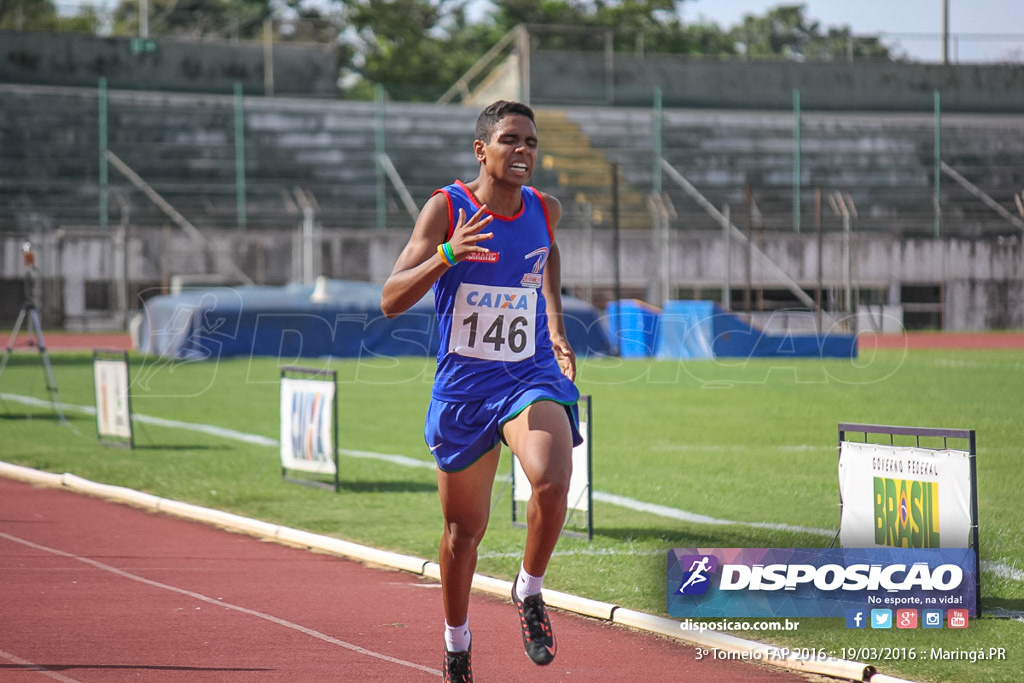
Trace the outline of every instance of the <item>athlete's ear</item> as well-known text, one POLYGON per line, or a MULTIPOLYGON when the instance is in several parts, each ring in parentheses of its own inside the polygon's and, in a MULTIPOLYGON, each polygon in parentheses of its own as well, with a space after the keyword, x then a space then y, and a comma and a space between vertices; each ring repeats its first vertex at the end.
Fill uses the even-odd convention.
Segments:
POLYGON ((473 144, 474 152, 479 163, 483 163, 485 160, 485 150, 486 144, 483 140, 476 139, 473 144))

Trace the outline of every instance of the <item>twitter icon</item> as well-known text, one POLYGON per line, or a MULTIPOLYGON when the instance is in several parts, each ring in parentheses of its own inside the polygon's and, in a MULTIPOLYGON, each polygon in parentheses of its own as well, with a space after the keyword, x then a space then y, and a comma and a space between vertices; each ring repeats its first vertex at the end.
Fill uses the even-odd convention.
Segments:
POLYGON ((892 611, 889 609, 873 609, 871 612, 871 627, 874 629, 892 629, 892 611))

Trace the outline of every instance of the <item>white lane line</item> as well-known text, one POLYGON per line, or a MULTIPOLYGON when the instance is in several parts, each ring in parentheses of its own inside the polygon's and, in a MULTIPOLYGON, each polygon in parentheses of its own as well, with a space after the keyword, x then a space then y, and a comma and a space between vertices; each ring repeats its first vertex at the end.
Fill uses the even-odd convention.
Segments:
POLYGON ((835 532, 826 529, 765 522, 749 522, 720 519, 700 514, 656 504, 639 501, 615 494, 598 491, 594 491, 594 500, 613 504, 637 511, 646 512, 658 516, 696 524, 713 525, 733 525, 789 531, 825 536, 832 536, 835 532))
MULTIPOLYGON (((834 530, 766 522, 749 522, 721 519, 657 504, 648 503, 611 493, 594 490, 594 500, 637 511, 690 523, 712 525, 730 525, 796 532, 829 537, 835 534, 834 530)), ((134 414, 133 419, 146 423, 195 431, 254 444, 278 447, 279 441, 270 438, 204 424, 198 424, 134 414)), ((379 460, 402 466, 435 469, 434 463, 405 456, 339 448, 339 453, 350 456, 379 460)), ((1001 578, 1024 583, 1024 571, 1004 562, 993 560, 981 560, 981 570, 993 572, 1001 578)), ((52 405, 49 401, 15 394, 0 393, 0 399, 38 407, 48 407, 52 405)), ((64 409, 94 415, 94 407, 63 404, 64 409)))
MULTIPOLYGON (((132 413, 132 419, 143 423, 172 428, 184 429, 261 446, 277 447, 280 443, 275 439, 210 425, 184 422, 140 414, 132 413)), ((0 399, 8 400, 30 406, 47 408, 52 406, 51 401, 21 395, 0 393, 0 399)), ((90 415, 95 415, 95 408, 91 406, 85 406, 70 404, 63 404, 63 409, 90 415)))
POLYGON ((436 669, 386 655, 338 639, 301 625, 261 612, 219 600, 191 591, 136 575, 92 559, 38 544, 0 531, 0 537, 31 548, 82 562, 93 567, 142 584, 180 594, 200 601, 261 619, 360 654, 441 677, 442 672, 436 669))
POLYGON ((0 650, 0 658, 3 658, 24 669, 34 671, 54 679, 63 683, 81 683, 75 679, 70 678, 62 674, 14 655, 3 650, 0 650))

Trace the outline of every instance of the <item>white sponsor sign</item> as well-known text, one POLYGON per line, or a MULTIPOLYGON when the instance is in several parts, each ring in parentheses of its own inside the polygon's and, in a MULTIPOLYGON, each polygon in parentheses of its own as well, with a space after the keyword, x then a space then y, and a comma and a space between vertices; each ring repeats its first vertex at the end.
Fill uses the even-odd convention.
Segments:
POLYGON ((971 495, 970 454, 966 451, 951 449, 936 450, 916 447, 847 442, 840 445, 839 481, 842 503, 840 542, 843 547, 971 548, 971 495))
POLYGON ((132 440, 132 431, 129 394, 129 375, 127 361, 122 359, 102 359, 96 358, 93 363, 97 424, 99 438, 110 437, 132 440))
POLYGON ((326 381, 282 377, 281 382, 280 422, 281 428, 280 448, 281 466, 286 469, 325 474, 335 474, 334 415, 335 383, 326 381))

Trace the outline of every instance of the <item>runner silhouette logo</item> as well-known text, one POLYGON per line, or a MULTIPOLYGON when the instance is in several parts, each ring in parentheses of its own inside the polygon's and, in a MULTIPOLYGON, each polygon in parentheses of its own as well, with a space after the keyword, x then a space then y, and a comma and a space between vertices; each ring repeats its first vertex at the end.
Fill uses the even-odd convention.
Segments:
POLYGON ((718 568, 718 558, 713 555, 688 555, 680 557, 680 567, 687 567, 677 593, 681 595, 701 595, 707 592, 710 585, 709 575, 715 573, 718 568))

